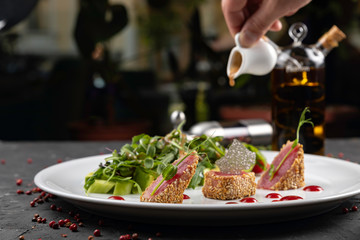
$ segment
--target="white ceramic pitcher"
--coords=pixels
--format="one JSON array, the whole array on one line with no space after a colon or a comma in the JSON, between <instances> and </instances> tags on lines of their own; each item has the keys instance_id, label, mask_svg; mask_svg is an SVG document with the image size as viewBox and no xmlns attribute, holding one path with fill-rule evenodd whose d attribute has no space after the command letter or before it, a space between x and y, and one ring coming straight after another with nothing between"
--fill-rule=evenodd
<instances>
[{"instance_id":1,"label":"white ceramic pitcher","mask_svg":"<svg viewBox=\"0 0 360 240\"><path fill-rule=\"evenodd\" d=\"M227 67L227 74L232 80L238 77L243 74L264 75L270 72L274 67L276 63L279 49L276 44L266 37L262 37L256 44L249 48L245 48L241 47L239 40L240 33L236 33L235 38L234 37L236 45L231 51L229 57Z\"/></svg>"}]
</instances>

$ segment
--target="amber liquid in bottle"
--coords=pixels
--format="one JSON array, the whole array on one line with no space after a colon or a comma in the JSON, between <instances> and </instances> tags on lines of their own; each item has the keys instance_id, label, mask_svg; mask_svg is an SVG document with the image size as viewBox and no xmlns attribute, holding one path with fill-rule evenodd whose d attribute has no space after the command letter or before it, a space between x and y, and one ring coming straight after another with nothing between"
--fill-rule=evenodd
<instances>
[{"instance_id":1,"label":"amber liquid in bottle","mask_svg":"<svg viewBox=\"0 0 360 240\"><path fill-rule=\"evenodd\" d=\"M274 131L272 145L273 150L279 150L287 140L294 140L296 137L296 131L301 113L307 105L310 109L311 113L305 117L313 119L314 127L309 124L303 125L300 132L300 141L304 146L305 153L324 155L324 141L325 135L324 131L325 119L324 115L325 109L325 96L324 73L324 68L314 68L310 67L309 69L294 72L288 71L284 68L275 68L272 72L271 76L273 97L272 102L272 109L273 129Z\"/></svg>"}]
</instances>

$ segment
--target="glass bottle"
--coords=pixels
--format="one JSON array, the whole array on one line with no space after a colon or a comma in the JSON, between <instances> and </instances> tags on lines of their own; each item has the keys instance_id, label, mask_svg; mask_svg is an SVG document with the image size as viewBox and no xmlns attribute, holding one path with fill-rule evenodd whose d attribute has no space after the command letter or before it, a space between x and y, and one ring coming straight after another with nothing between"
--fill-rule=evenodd
<instances>
[{"instance_id":1,"label":"glass bottle","mask_svg":"<svg viewBox=\"0 0 360 240\"><path fill-rule=\"evenodd\" d=\"M306 37L307 31L307 27L302 23L295 23L290 27L289 32L290 37L294 40L293 44L287 47L283 47L279 53L276 65L271 74L272 108L272 123L274 131L272 141L272 150L279 150L286 141L295 139L298 122L302 111L305 107L309 107L311 112L307 118L311 118L314 124L313 128L309 123L302 126L300 133L300 143L303 144L305 153L324 155L325 123L325 58L330 51L337 46L340 41L346 37L341 30L334 26L318 40L317 44L309 45L302 44L302 40Z\"/></svg>"}]
</instances>

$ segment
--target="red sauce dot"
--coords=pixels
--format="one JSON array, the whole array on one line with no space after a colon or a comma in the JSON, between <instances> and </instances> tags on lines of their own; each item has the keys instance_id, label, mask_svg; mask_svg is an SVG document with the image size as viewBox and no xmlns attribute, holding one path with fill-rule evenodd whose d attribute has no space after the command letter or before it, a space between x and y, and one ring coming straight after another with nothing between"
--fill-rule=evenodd
<instances>
[{"instance_id":1,"label":"red sauce dot","mask_svg":"<svg viewBox=\"0 0 360 240\"><path fill-rule=\"evenodd\" d=\"M294 195L290 195L288 196L283 197L278 201L288 201L295 200L299 200L304 199L302 197Z\"/></svg>"},{"instance_id":2,"label":"red sauce dot","mask_svg":"<svg viewBox=\"0 0 360 240\"><path fill-rule=\"evenodd\" d=\"M108 198L108 199L119 200L125 200L123 197L119 196L111 196L109 197Z\"/></svg>"},{"instance_id":3,"label":"red sauce dot","mask_svg":"<svg viewBox=\"0 0 360 240\"><path fill-rule=\"evenodd\" d=\"M265 198L275 199L279 199L283 197L279 194L277 193L270 193L266 195Z\"/></svg>"},{"instance_id":4,"label":"red sauce dot","mask_svg":"<svg viewBox=\"0 0 360 240\"><path fill-rule=\"evenodd\" d=\"M62 163L63 162L62 159L58 159L57 162L58 163Z\"/></svg>"},{"instance_id":5,"label":"red sauce dot","mask_svg":"<svg viewBox=\"0 0 360 240\"><path fill-rule=\"evenodd\" d=\"M226 204L239 204L236 202L226 202Z\"/></svg>"},{"instance_id":6,"label":"red sauce dot","mask_svg":"<svg viewBox=\"0 0 360 240\"><path fill-rule=\"evenodd\" d=\"M30 164L34 161L30 158L28 158L27 161L28 164Z\"/></svg>"},{"instance_id":7,"label":"red sauce dot","mask_svg":"<svg viewBox=\"0 0 360 240\"><path fill-rule=\"evenodd\" d=\"M244 198L240 200L240 202L245 203L255 203L258 201L256 199L251 197L246 197L248 198Z\"/></svg>"},{"instance_id":8,"label":"red sauce dot","mask_svg":"<svg viewBox=\"0 0 360 240\"><path fill-rule=\"evenodd\" d=\"M190 199L190 197L188 195L184 194L183 195L183 199L185 200L186 199Z\"/></svg>"},{"instance_id":9,"label":"red sauce dot","mask_svg":"<svg viewBox=\"0 0 360 240\"><path fill-rule=\"evenodd\" d=\"M305 191L314 192L318 192L323 191L323 188L319 186L313 185L309 185L311 186L307 186L302 189Z\"/></svg>"}]
</instances>

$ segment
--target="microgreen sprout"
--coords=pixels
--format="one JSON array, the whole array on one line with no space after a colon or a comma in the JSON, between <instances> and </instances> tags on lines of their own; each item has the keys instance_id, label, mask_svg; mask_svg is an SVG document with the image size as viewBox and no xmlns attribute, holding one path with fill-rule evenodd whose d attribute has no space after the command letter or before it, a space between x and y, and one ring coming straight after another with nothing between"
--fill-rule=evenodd
<instances>
[{"instance_id":1,"label":"microgreen sprout","mask_svg":"<svg viewBox=\"0 0 360 240\"><path fill-rule=\"evenodd\" d=\"M291 149L289 150L281 161L279 165L275 168L273 164L270 165L269 176L270 174L270 182L280 168L283 163L292 151L297 145L299 141L299 134L301 126L302 126L306 123L311 124L314 128L314 125L310 118L308 119L304 118L306 113L310 113L310 111L308 107L306 107L303 111L300 117L299 122L297 129L296 138L293 143Z\"/></svg>"}]
</instances>

